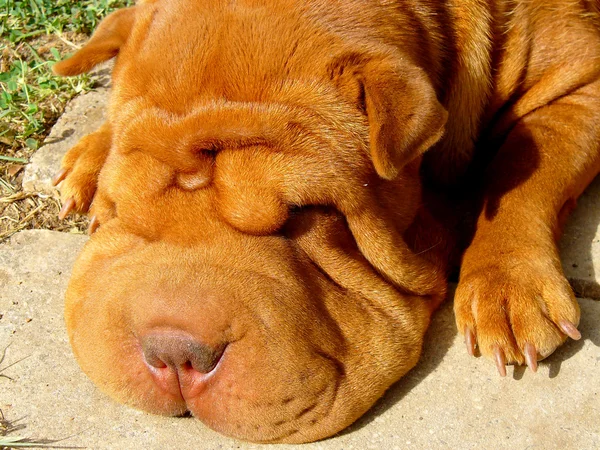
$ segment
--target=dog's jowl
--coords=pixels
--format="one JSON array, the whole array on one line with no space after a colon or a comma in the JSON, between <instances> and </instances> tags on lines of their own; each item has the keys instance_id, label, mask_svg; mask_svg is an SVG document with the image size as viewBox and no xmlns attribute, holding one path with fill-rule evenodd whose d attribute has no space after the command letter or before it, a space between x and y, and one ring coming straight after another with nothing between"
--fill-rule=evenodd
<instances>
[{"instance_id":1,"label":"dog's jowl","mask_svg":"<svg viewBox=\"0 0 600 450\"><path fill-rule=\"evenodd\" d=\"M85 47L54 67L58 74L75 75L115 57L108 122L69 151L57 178L65 204L60 216L90 210L93 234L76 264L66 297L66 321L74 353L84 372L104 391L119 401L157 414L179 415L188 411L217 431L242 439L263 442L306 442L330 436L355 421L395 382L417 363L430 316L445 297L448 274L459 271L459 282L454 301L457 325L470 353L479 352L494 361L503 376L506 364L527 364L532 370L568 338L580 339L578 305L561 269L555 242L574 202L600 169L600 1L353 0L145 0L107 16Z\"/></svg>"}]
</instances>

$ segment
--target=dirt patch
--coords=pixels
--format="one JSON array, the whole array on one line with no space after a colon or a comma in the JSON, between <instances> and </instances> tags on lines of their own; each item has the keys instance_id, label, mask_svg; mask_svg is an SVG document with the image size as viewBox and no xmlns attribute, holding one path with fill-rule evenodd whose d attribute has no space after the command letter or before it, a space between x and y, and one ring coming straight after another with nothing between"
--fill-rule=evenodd
<instances>
[{"instance_id":1,"label":"dirt patch","mask_svg":"<svg viewBox=\"0 0 600 450\"><path fill-rule=\"evenodd\" d=\"M4 241L17 232L26 229L46 229L65 232L84 233L88 225L88 217L79 215L71 216L62 221L57 218L60 207L59 200L50 196L19 191L12 194L0 197L0 242Z\"/></svg>"},{"instance_id":2,"label":"dirt patch","mask_svg":"<svg viewBox=\"0 0 600 450\"><path fill-rule=\"evenodd\" d=\"M85 233L88 226L88 217L81 215L72 215L61 221L57 218L61 207L58 199L52 196L36 193L27 193L22 190L23 165L19 164L3 163L0 166L0 204L0 242L4 241L17 232L26 229L46 229L65 232Z\"/></svg>"}]
</instances>

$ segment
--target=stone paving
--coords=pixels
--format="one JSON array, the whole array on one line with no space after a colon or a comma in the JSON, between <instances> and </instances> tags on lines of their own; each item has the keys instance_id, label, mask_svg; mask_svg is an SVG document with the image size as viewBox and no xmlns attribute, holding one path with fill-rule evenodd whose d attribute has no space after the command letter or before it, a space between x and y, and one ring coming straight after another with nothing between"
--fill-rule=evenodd
<instances>
[{"instance_id":1,"label":"stone paving","mask_svg":"<svg viewBox=\"0 0 600 450\"><path fill-rule=\"evenodd\" d=\"M541 364L537 375L518 367L509 370L509 376L500 379L490 361L467 356L461 337L457 334L449 302L435 317L427 337L422 359L416 368L389 390L374 408L349 429L337 436L322 442L296 447L306 449L419 449L442 448L465 449L493 448L600 449L600 303L592 299L600 299L600 180L598 178L580 200L561 243L561 252L565 271L580 298L582 341L570 341ZM85 236L38 230L18 232L7 244L0 244L0 351L7 346L5 359L0 365L0 409L7 418L25 426L18 434L37 439L66 439L55 445L99 449L252 449L262 447L228 439L213 432L194 419L152 416L114 403L99 392L78 368L70 351L62 317L62 302L73 261L86 240ZM49 180L58 168L63 153L82 135L96 128L101 122L108 89L105 82L99 89L74 100L28 168L24 188L38 192L52 192Z\"/></svg>"},{"instance_id":2,"label":"stone paving","mask_svg":"<svg viewBox=\"0 0 600 450\"><path fill-rule=\"evenodd\" d=\"M56 193L56 189L52 185L52 179L59 169L62 158L68 149L75 145L82 137L96 130L104 121L105 106L108 99L110 83L110 72L112 65L105 63L96 68L90 75L94 77L96 88L92 91L77 97L69 103L64 113L57 122L41 148L34 154L26 168L23 181L23 190L27 192L40 192L46 194Z\"/></svg>"}]
</instances>

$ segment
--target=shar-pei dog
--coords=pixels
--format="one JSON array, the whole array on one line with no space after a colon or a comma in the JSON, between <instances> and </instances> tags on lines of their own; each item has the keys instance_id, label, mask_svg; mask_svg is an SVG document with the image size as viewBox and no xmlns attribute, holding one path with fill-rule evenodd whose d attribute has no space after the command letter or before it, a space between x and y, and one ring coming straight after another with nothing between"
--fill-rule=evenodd
<instances>
[{"instance_id":1,"label":"shar-pei dog","mask_svg":"<svg viewBox=\"0 0 600 450\"><path fill-rule=\"evenodd\" d=\"M507 364L527 364L532 370L568 338L578 339L579 307L561 268L556 243L565 219L578 197L600 170L600 1L551 0L145 0L107 16L86 45L54 69L61 75L79 74L114 56L113 87L105 124L69 150L54 181L61 184L64 206L60 214L89 211L93 234L76 263L66 297L66 322L74 353L84 372L104 391L117 400L156 414L177 415L189 412L215 430L247 441L299 443L321 439L342 430L368 410L384 391L417 363L430 317L445 297L448 276L458 275L454 304L457 326L471 354L478 352L494 361L502 376Z\"/></svg>"}]
</instances>

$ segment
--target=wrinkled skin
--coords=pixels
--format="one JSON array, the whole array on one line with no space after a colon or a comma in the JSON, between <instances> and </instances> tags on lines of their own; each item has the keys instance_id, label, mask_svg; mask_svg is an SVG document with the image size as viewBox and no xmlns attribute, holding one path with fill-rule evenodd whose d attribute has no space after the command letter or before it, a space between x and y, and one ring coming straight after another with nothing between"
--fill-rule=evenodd
<instances>
[{"instance_id":1,"label":"wrinkled skin","mask_svg":"<svg viewBox=\"0 0 600 450\"><path fill-rule=\"evenodd\" d=\"M472 355L476 350L495 360L502 375L506 363L528 364L532 369L568 337L579 338L577 303L560 269L555 242L568 207L600 170L600 83L589 53L600 53L595 13L561 5L573 18L568 27L543 9L519 4L510 16L501 1L489 10L478 2L461 2L461 14L439 2L344 2L216 2L147 0L107 17L86 46L54 69L65 76L80 73L117 55L107 123L70 150L57 177L65 203L61 215L90 209L93 235L76 263L66 299L66 324L78 363L99 387L117 400L154 413L176 415L188 411L217 431L242 439L263 442L307 442L330 436L359 418L387 388L416 364L430 317L445 296L447 274L462 261L455 305L458 326ZM570 51L549 44L558 32L581 38ZM525 56L519 25L531 17L529 35L536 44ZM568 62L571 76L562 81L552 75ZM586 59L572 50L585 37ZM445 18L454 24L453 42L444 31ZM500 42L512 51L490 56Z\"/></svg>"}]
</instances>

